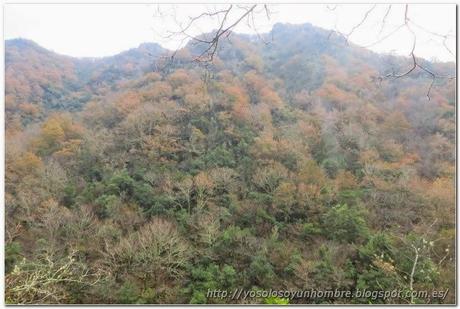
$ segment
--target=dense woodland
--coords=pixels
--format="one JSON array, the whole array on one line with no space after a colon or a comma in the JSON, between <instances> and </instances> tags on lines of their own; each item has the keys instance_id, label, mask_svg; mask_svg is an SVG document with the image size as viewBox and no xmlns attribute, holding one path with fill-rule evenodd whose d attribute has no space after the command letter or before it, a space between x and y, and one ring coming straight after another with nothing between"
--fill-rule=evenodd
<instances>
[{"instance_id":1,"label":"dense woodland","mask_svg":"<svg viewBox=\"0 0 460 309\"><path fill-rule=\"evenodd\" d=\"M22 38L5 42L6 97L5 104L6 131L5 230L6 303L441 303L455 303L455 79L437 78L429 91L432 77L419 68L401 78L379 78L390 72L405 72L411 65L411 58L375 54L311 25L275 24L267 45L256 36L234 34L221 43L213 63L195 63L192 56L202 47L190 44L175 55L156 44L147 44L112 57L96 59L78 59L56 54ZM388 299L342 298L310 299L253 298L233 300L207 297L208 289L233 290L237 288L248 290L364 289L417 291L450 290L445 299L405 298ZM431 63L422 59L418 60L440 76L455 76L455 63Z\"/></svg>"}]
</instances>

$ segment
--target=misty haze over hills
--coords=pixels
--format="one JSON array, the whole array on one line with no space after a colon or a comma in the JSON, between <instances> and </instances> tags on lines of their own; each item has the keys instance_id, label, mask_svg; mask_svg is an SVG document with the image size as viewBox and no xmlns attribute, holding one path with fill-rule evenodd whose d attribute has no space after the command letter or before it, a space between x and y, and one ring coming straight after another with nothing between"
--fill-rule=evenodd
<instances>
[{"instance_id":1,"label":"misty haze over hills","mask_svg":"<svg viewBox=\"0 0 460 309\"><path fill-rule=\"evenodd\" d=\"M407 58L376 54L347 42L342 38L334 34L332 36L330 31L315 27L307 23L303 25L275 24L271 32L264 35L267 45L255 35L244 35L232 34L238 39L253 45L254 50L267 62L265 73L276 76L275 72L270 72L270 68L277 68L290 57L302 55L305 61L314 63L317 57L328 55L343 63L357 59L376 70L379 74L373 77L383 76L391 70L399 69L403 70L411 66L411 60ZM6 40L6 71L17 63L22 63L19 67L15 67L15 76L23 73L21 69L32 66L27 63L32 61L31 56L39 57L41 63L54 62L54 64L43 68L44 75L47 70L69 70L70 76L63 76L67 73L61 74L64 79L68 78L68 82L78 89L96 82L112 84L116 81L138 77L143 74L156 70L158 58L165 57L172 52L155 43L144 43L137 47L113 56L98 58L74 58L49 51L30 40L22 39ZM451 63L433 64L423 59L423 63L430 69L435 68L440 70L439 76L455 76L455 65ZM313 64L317 66L310 71L312 63L296 73L311 75L307 77L301 77L297 80L308 88L316 87L315 82L304 79L311 78L316 70L321 70L322 64ZM237 60L234 50L228 42L224 42L224 46L220 47L223 58L229 62ZM200 46L190 42L185 48L199 53ZM413 76L419 78L426 74L427 79L431 78L428 74L419 72ZM49 90L50 100L54 100L52 91ZM231 64L228 68L236 70ZM65 69L59 65L67 65ZM320 82L321 76L316 82ZM38 96L35 100L42 98ZM59 97L63 96L59 92Z\"/></svg>"},{"instance_id":2,"label":"misty haze over hills","mask_svg":"<svg viewBox=\"0 0 460 309\"><path fill-rule=\"evenodd\" d=\"M91 304L148 303L276 303L367 304L400 303L455 303L455 64L417 60L426 69L437 74L435 79L420 67L399 78L391 77L409 71L412 59L378 54L348 43L343 38L309 24L299 25L277 24L265 35L266 44L256 36L234 34L222 41L212 64L193 61L206 47L191 43L175 54L154 43L146 43L114 56L101 58L73 58L52 52L29 40L17 39L5 41L6 176L5 180L6 236L6 302L11 303ZM236 299L211 297L208 291L218 289L231 291L335 289L344 290L451 290L444 298L411 297L404 294L395 298L324 298L306 299L277 296Z\"/></svg>"}]
</instances>

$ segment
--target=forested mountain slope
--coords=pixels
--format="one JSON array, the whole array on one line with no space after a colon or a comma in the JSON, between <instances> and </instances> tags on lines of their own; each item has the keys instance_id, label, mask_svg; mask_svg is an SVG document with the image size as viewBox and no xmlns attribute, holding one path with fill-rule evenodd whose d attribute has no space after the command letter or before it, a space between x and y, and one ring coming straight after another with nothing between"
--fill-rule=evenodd
<instances>
[{"instance_id":1,"label":"forested mountain slope","mask_svg":"<svg viewBox=\"0 0 460 309\"><path fill-rule=\"evenodd\" d=\"M60 55L42 48L32 41L24 39L14 39L5 41L6 106L7 120L19 120L26 123L32 120L41 119L47 115L50 110L63 110L72 111L79 110L94 96L110 91L110 87L115 86L117 82L124 80L138 77L153 70L153 59L166 51L157 44L151 43L142 44L138 47L111 57L99 58L87 58L79 59ZM13 121L7 121L7 125L13 123Z\"/></svg>"},{"instance_id":2,"label":"forested mountain slope","mask_svg":"<svg viewBox=\"0 0 460 309\"><path fill-rule=\"evenodd\" d=\"M329 32L312 26L276 24L264 42L256 37L234 34L222 44L212 65L206 66L193 62L193 55L203 47L191 44L174 55L155 44L146 44L115 56L99 59L79 59L58 55L24 39L6 41L6 301L12 303L257 303L286 301L275 298L230 299L209 297L208 290L307 290L311 289L370 290L451 290L445 299L412 298L376 299L359 298L291 299L290 303L454 303L455 295L455 79L437 78L430 90L431 77L419 69L400 79L381 79L389 72L404 72L412 65L409 58L380 55L356 46ZM440 76L455 76L455 64L421 62Z\"/></svg>"}]
</instances>

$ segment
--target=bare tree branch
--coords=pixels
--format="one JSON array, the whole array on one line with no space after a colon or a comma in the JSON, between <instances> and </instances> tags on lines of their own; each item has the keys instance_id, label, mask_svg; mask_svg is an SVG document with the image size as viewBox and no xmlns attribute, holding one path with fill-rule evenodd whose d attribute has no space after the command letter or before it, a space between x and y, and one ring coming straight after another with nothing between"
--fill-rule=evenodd
<instances>
[{"instance_id":1,"label":"bare tree branch","mask_svg":"<svg viewBox=\"0 0 460 309\"><path fill-rule=\"evenodd\" d=\"M268 21L271 17L271 13L267 4L232 4L225 8L217 8L213 11L207 11L193 17L189 17L185 24L180 23L175 17L174 19L180 29L176 31L169 31L165 38L182 37L181 47L185 41L190 41L195 45L201 46L203 48L199 55L195 56L192 61L204 64L212 62L218 50L221 39L229 39L233 29L240 23L245 22L247 26L253 29L258 37L263 43L268 44L263 35L261 35L257 29L255 14L264 14ZM398 73L394 72L378 78L380 81L387 79L397 79L405 77L414 72L417 68L428 74L431 79L426 95L429 101L431 92L435 84L436 79L446 78L451 79L456 77L440 76L425 66L421 65L416 55L417 36L412 27L415 27L425 32L442 39L442 44L451 55L454 53L447 47L447 41L451 36L441 34L428 30L412 21L409 16L409 5L405 4L403 23L388 33L382 36L390 15L393 11L393 5L389 4L386 8L381 19L381 26L376 41L364 47L367 48L374 46L386 40L405 27L412 37L412 46L409 55L411 59L411 65L406 71ZM213 18L218 20L217 29L210 34L204 34L198 37L190 33L192 29L200 20L205 18ZM334 32L343 37L347 43L352 35L367 21L377 5L373 4L364 14L358 23L353 26L346 34L337 29L337 19L334 30L329 33L329 38ZM338 5L327 5L326 8L330 11L337 12ZM170 60L174 60L177 50L169 56Z\"/></svg>"},{"instance_id":2,"label":"bare tree branch","mask_svg":"<svg viewBox=\"0 0 460 309\"><path fill-rule=\"evenodd\" d=\"M419 63L415 55L415 51L417 39L416 35L412 28L410 27L409 23L415 24L409 19L408 13L408 4L406 4L405 9L404 20L404 24L400 27L405 27L412 34L413 40L412 48L410 54L412 60L412 64L409 70L403 73L397 74L393 73L385 75L385 78L392 78L396 79L404 77L408 75L416 69L417 67L428 74L432 78L426 94L428 100L431 100L430 94L436 79L439 78L443 78L452 79L456 77L450 77L440 76L436 74L424 66ZM444 38L446 36L438 35ZM400 30L399 26L396 30Z\"/></svg>"},{"instance_id":3,"label":"bare tree branch","mask_svg":"<svg viewBox=\"0 0 460 309\"><path fill-rule=\"evenodd\" d=\"M384 27L385 27L387 18L391 10L392 6L391 3L388 7L386 12L382 20L382 24L381 28L379 32L379 37L383 31Z\"/></svg>"},{"instance_id":4,"label":"bare tree branch","mask_svg":"<svg viewBox=\"0 0 460 309\"><path fill-rule=\"evenodd\" d=\"M364 15L361 21L352 28L349 33L345 34L345 37L348 43L349 36L350 37L354 32L354 31L364 24L364 23L367 19L370 13L375 9L376 5L375 3Z\"/></svg>"},{"instance_id":5,"label":"bare tree branch","mask_svg":"<svg viewBox=\"0 0 460 309\"><path fill-rule=\"evenodd\" d=\"M414 250L415 254L411 271L410 276L409 288L411 292L413 292L413 290L414 276L418 261L419 257L419 251L420 249L413 245L411 245ZM411 293L410 303L413 304L414 302L414 297L413 293Z\"/></svg>"}]
</instances>

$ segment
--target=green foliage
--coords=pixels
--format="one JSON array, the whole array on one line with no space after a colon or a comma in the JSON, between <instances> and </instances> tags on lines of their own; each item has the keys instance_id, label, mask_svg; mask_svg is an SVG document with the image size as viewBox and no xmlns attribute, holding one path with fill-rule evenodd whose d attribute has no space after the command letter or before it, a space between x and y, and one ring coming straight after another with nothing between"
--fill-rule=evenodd
<instances>
[{"instance_id":1,"label":"green foliage","mask_svg":"<svg viewBox=\"0 0 460 309\"><path fill-rule=\"evenodd\" d=\"M379 256L383 254L394 258L393 253L394 248L391 240L387 234L381 233L377 233L379 234L372 235L369 239L367 243L359 249L359 257L366 263L370 263L375 255Z\"/></svg>"},{"instance_id":2,"label":"green foliage","mask_svg":"<svg viewBox=\"0 0 460 309\"><path fill-rule=\"evenodd\" d=\"M345 204L352 204L356 203L360 201L362 196L363 196L363 190L344 190L339 193L339 199L340 203Z\"/></svg>"},{"instance_id":3,"label":"green foliage","mask_svg":"<svg viewBox=\"0 0 460 309\"><path fill-rule=\"evenodd\" d=\"M224 290L229 291L234 288L237 276L235 269L231 266L226 264L221 267L215 264L211 264L204 266L194 266L191 272L191 277L192 283L186 288L192 296L190 302L192 304L201 304L218 302L224 300L215 297L207 298L207 291Z\"/></svg>"},{"instance_id":4,"label":"green foliage","mask_svg":"<svg viewBox=\"0 0 460 309\"><path fill-rule=\"evenodd\" d=\"M216 247L217 251L221 252L225 256L227 252L230 254L233 250L237 249L241 242L243 240L251 234L250 229L242 229L237 226L231 226L226 228L219 237L216 243Z\"/></svg>"},{"instance_id":5,"label":"green foliage","mask_svg":"<svg viewBox=\"0 0 460 309\"><path fill-rule=\"evenodd\" d=\"M338 205L331 208L323 217L323 223L325 234L330 239L352 243L358 243L366 239L369 232L362 211L355 207L349 207L345 204L343 205Z\"/></svg>"},{"instance_id":6,"label":"green foliage","mask_svg":"<svg viewBox=\"0 0 460 309\"><path fill-rule=\"evenodd\" d=\"M140 292L139 290L133 283L129 282L125 282L120 288L118 292L118 296L117 303L124 304L134 304L138 302Z\"/></svg>"},{"instance_id":7,"label":"green foliage","mask_svg":"<svg viewBox=\"0 0 460 309\"><path fill-rule=\"evenodd\" d=\"M317 263L313 272L314 279L316 283L320 286L320 284L329 284L331 287L334 282L334 274L335 270L330 251L324 244L319 249L319 260Z\"/></svg>"},{"instance_id":8,"label":"green foliage","mask_svg":"<svg viewBox=\"0 0 460 309\"><path fill-rule=\"evenodd\" d=\"M77 194L75 186L71 185L67 185L64 189L64 195L62 199L62 204L67 207L70 207L75 204L76 200Z\"/></svg>"},{"instance_id":9,"label":"green foliage","mask_svg":"<svg viewBox=\"0 0 460 309\"><path fill-rule=\"evenodd\" d=\"M302 226L302 236L308 239L321 234L322 232L322 230L317 224L313 223L304 223Z\"/></svg>"},{"instance_id":10,"label":"green foliage","mask_svg":"<svg viewBox=\"0 0 460 309\"><path fill-rule=\"evenodd\" d=\"M113 216L113 214L118 210L116 209L120 207L120 200L118 196L114 195L102 195L95 200L95 203L98 207L96 213L102 218L107 218Z\"/></svg>"},{"instance_id":11,"label":"green foliage","mask_svg":"<svg viewBox=\"0 0 460 309\"><path fill-rule=\"evenodd\" d=\"M108 181L107 186L107 192L111 194L126 195L130 196L133 192L134 186L134 181L126 171L116 172Z\"/></svg>"},{"instance_id":12,"label":"green foliage","mask_svg":"<svg viewBox=\"0 0 460 309\"><path fill-rule=\"evenodd\" d=\"M18 262L21 256L21 244L18 242L14 242L14 241L5 245L5 272L8 273L12 270L14 265Z\"/></svg>"},{"instance_id":13,"label":"green foliage","mask_svg":"<svg viewBox=\"0 0 460 309\"><path fill-rule=\"evenodd\" d=\"M134 186L133 187L133 197L136 202L143 208L149 208L155 205L155 196L153 191L151 185L141 182L135 182Z\"/></svg>"},{"instance_id":14,"label":"green foliage","mask_svg":"<svg viewBox=\"0 0 460 309\"><path fill-rule=\"evenodd\" d=\"M203 160L204 160L207 167L234 167L235 165L235 159L233 153L228 150L221 145L211 150L204 156Z\"/></svg>"},{"instance_id":15,"label":"green foliage","mask_svg":"<svg viewBox=\"0 0 460 309\"><path fill-rule=\"evenodd\" d=\"M205 292L198 291L194 291L190 301L190 304L206 304L207 302L207 300Z\"/></svg>"},{"instance_id":16,"label":"green foliage","mask_svg":"<svg viewBox=\"0 0 460 309\"><path fill-rule=\"evenodd\" d=\"M289 303L289 299L287 298L282 298L274 296L263 299L265 300L264 301L264 304L277 305L288 305Z\"/></svg>"},{"instance_id":17,"label":"green foliage","mask_svg":"<svg viewBox=\"0 0 460 309\"><path fill-rule=\"evenodd\" d=\"M254 283L258 286L266 288L270 287L270 285L276 277L273 266L269 261L264 255L257 255L251 260L250 267L248 272L250 277Z\"/></svg>"},{"instance_id":18,"label":"green foliage","mask_svg":"<svg viewBox=\"0 0 460 309\"><path fill-rule=\"evenodd\" d=\"M333 159L327 158L322 161L322 165L329 177L335 177L338 172L342 166L342 165L337 159Z\"/></svg>"},{"instance_id":19,"label":"green foliage","mask_svg":"<svg viewBox=\"0 0 460 309\"><path fill-rule=\"evenodd\" d=\"M157 302L156 296L157 296L154 290L150 288L147 288L143 290L131 282L127 281L119 289L116 294L117 300L116 298L116 303L121 304L152 304Z\"/></svg>"},{"instance_id":20,"label":"green foliage","mask_svg":"<svg viewBox=\"0 0 460 309\"><path fill-rule=\"evenodd\" d=\"M374 82L379 75L406 70L407 59L373 55L345 42L335 34L307 25L274 25L270 45L258 44L254 38L232 34L232 40L219 43L214 65L204 67L191 60L202 44L185 46L166 65L162 47L150 43L119 55L91 61L56 55L26 40L6 41L5 101L6 137L5 200L6 232L5 259L7 303L65 304L242 303L288 304L287 298L237 299L208 297L207 290L256 291L273 289L418 290L451 289L446 299L430 299L432 303L455 303L455 80L437 79L431 90L432 100L426 101L426 88L431 82L430 76L415 71L395 81ZM378 300L362 299L315 299L311 303L427 303L427 298ZM421 59L419 64L443 76L455 75L455 67L448 63L431 63ZM152 71L153 62L163 69Z\"/></svg>"}]
</instances>

